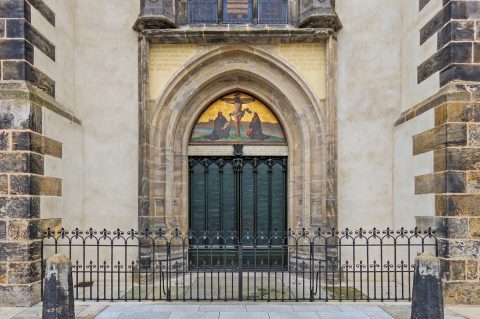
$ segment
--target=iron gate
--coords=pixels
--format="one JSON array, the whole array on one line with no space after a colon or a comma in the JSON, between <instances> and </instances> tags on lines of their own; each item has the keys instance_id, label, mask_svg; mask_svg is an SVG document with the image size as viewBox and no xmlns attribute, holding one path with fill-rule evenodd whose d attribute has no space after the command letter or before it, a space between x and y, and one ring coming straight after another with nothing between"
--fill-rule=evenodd
<instances>
[{"instance_id":1,"label":"iron gate","mask_svg":"<svg viewBox=\"0 0 480 319\"><path fill-rule=\"evenodd\" d=\"M132 230L126 232L90 229L84 232L78 229L69 233L63 229L57 233L48 230L42 240L41 252L44 270L46 257L58 252L69 256L73 264L74 295L77 300L168 300L218 300L313 301L317 300L388 301L411 300L414 258L417 253L429 251L437 255L438 246L435 234L429 229L425 231L400 229L396 232L388 228L382 231L374 228L368 231L361 229L354 231L347 229L342 231L318 229L312 232L304 230L260 234L205 233L198 237L191 234L182 235L178 229L170 233L161 230L154 232L147 230L140 232ZM285 266L269 259L271 252L279 249L285 253ZM200 250L210 252L194 262L203 263L203 267L193 267L193 261L188 256ZM262 250L261 258L245 258L243 251L248 247L254 255ZM226 258L230 243L235 246L236 258Z\"/></svg>"},{"instance_id":2,"label":"iron gate","mask_svg":"<svg viewBox=\"0 0 480 319\"><path fill-rule=\"evenodd\" d=\"M255 259L268 261L270 268L275 260L277 267L285 268L287 259L284 244L287 219L287 157L249 157L245 156L199 157L189 157L189 228L191 232L190 245L203 244L193 250L189 250L193 268L197 268L205 266L199 260L207 260L207 268L211 263L216 264L219 259L221 263L229 264L229 259L236 264L240 263L235 260L241 256L243 261L249 260L251 264L259 264ZM276 234L283 235L270 237L270 246L267 250L263 245L254 248L254 238L260 238L258 234ZM213 236L217 234L241 234L245 236ZM223 247L218 249L211 249L212 245ZM241 254L236 250L242 249ZM266 245L267 241L261 243Z\"/></svg>"}]
</instances>

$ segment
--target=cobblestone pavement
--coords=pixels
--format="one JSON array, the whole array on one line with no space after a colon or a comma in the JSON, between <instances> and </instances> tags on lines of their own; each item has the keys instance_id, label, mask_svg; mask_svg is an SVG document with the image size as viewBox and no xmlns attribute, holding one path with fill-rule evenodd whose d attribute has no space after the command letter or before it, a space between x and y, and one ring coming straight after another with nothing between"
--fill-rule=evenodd
<instances>
[{"instance_id":1,"label":"cobblestone pavement","mask_svg":"<svg viewBox=\"0 0 480 319\"><path fill-rule=\"evenodd\" d=\"M332 302L326 303L243 303L239 302L219 303L166 303L154 302L130 303L79 302L75 303L76 319L184 319L287 319L291 318L296 319L410 319L410 303L336 303ZM0 308L0 319L26 319L41 318L41 303L29 308ZM480 319L480 307L452 307L447 309L445 319Z\"/></svg>"}]
</instances>

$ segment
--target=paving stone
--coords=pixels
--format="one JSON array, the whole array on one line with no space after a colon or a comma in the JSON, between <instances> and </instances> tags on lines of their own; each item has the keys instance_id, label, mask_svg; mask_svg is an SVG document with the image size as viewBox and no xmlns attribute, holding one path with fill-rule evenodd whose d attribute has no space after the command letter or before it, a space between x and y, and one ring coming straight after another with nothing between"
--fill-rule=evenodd
<instances>
[{"instance_id":1,"label":"paving stone","mask_svg":"<svg viewBox=\"0 0 480 319\"><path fill-rule=\"evenodd\" d=\"M269 319L269 316L267 312L220 312L220 314L219 319Z\"/></svg>"},{"instance_id":2,"label":"paving stone","mask_svg":"<svg viewBox=\"0 0 480 319\"><path fill-rule=\"evenodd\" d=\"M220 313L219 312L173 312L169 318L170 319L218 319L220 315Z\"/></svg>"},{"instance_id":3,"label":"paving stone","mask_svg":"<svg viewBox=\"0 0 480 319\"><path fill-rule=\"evenodd\" d=\"M116 318L121 319L169 319L172 313L168 312L149 312L141 311L139 312L122 313Z\"/></svg>"},{"instance_id":4,"label":"paving stone","mask_svg":"<svg viewBox=\"0 0 480 319\"><path fill-rule=\"evenodd\" d=\"M247 312L292 312L294 311L291 305L276 305L262 304L259 304L255 305L246 305Z\"/></svg>"},{"instance_id":5,"label":"paving stone","mask_svg":"<svg viewBox=\"0 0 480 319\"><path fill-rule=\"evenodd\" d=\"M309 304L307 305L292 305L293 310L296 312L341 312L340 308L336 306L331 305L313 304Z\"/></svg>"},{"instance_id":6,"label":"paving stone","mask_svg":"<svg viewBox=\"0 0 480 319\"><path fill-rule=\"evenodd\" d=\"M320 319L371 319L367 314L359 312L337 312L339 313L333 312L317 312L318 315Z\"/></svg>"},{"instance_id":7,"label":"paving stone","mask_svg":"<svg viewBox=\"0 0 480 319\"><path fill-rule=\"evenodd\" d=\"M270 319L289 319L293 318L300 319L317 319L319 318L316 312L301 312L293 314L288 312L269 312L268 314Z\"/></svg>"},{"instance_id":8,"label":"paving stone","mask_svg":"<svg viewBox=\"0 0 480 319\"><path fill-rule=\"evenodd\" d=\"M151 311L165 312L199 312L200 305L177 304L173 305L174 304L169 304L167 305L153 305L151 309Z\"/></svg>"},{"instance_id":9,"label":"paving stone","mask_svg":"<svg viewBox=\"0 0 480 319\"><path fill-rule=\"evenodd\" d=\"M202 312L246 312L246 306L244 305L201 305L199 311Z\"/></svg>"}]
</instances>

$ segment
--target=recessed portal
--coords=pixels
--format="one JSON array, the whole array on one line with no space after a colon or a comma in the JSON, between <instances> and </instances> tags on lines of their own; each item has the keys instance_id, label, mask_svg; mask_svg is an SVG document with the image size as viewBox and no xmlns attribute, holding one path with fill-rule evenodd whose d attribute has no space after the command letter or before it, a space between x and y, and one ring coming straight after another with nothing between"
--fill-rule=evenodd
<instances>
[{"instance_id":1,"label":"recessed portal","mask_svg":"<svg viewBox=\"0 0 480 319\"><path fill-rule=\"evenodd\" d=\"M236 92L214 101L200 116L192 131L190 145L204 145L204 156L189 156L189 227L192 237L190 244L197 248L190 251L190 264L194 268L210 265L238 265L238 242L244 245L242 254L243 267L275 266L282 267L286 264L286 252L283 246L287 224L287 191L288 187L287 172L287 156L270 155L268 145L276 145L285 148L287 142L283 129L275 114L262 102L247 94ZM245 156L238 152L238 145L253 147L256 156ZM218 254L212 253L209 244L226 245ZM218 156L219 148L225 150L225 146L230 146L230 153ZM269 243L278 247L268 247Z\"/></svg>"}]
</instances>

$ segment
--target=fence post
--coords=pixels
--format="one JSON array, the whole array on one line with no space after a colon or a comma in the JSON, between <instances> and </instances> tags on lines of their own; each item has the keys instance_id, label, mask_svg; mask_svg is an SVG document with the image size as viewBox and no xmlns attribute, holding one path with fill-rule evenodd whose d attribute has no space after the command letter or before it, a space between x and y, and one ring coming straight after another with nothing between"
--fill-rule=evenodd
<instances>
[{"instance_id":1,"label":"fence post","mask_svg":"<svg viewBox=\"0 0 480 319\"><path fill-rule=\"evenodd\" d=\"M314 286L315 282L314 277L314 268L315 264L314 257L314 246L313 242L310 242L310 301L314 301Z\"/></svg>"},{"instance_id":2,"label":"fence post","mask_svg":"<svg viewBox=\"0 0 480 319\"><path fill-rule=\"evenodd\" d=\"M167 242L167 265L166 269L167 273L166 272L167 284L167 301L172 301L171 294L171 268L170 270L171 264L171 243L169 242Z\"/></svg>"},{"instance_id":3,"label":"fence post","mask_svg":"<svg viewBox=\"0 0 480 319\"><path fill-rule=\"evenodd\" d=\"M411 313L411 319L444 319L443 300L442 287L440 275L440 260L436 257L428 253L423 253L416 257L415 262L415 268L413 288L413 293Z\"/></svg>"},{"instance_id":4,"label":"fence post","mask_svg":"<svg viewBox=\"0 0 480 319\"><path fill-rule=\"evenodd\" d=\"M243 290L243 243L241 242L239 242L238 255L238 274L239 278L238 285L239 301L241 301L243 300L242 296Z\"/></svg>"},{"instance_id":5,"label":"fence post","mask_svg":"<svg viewBox=\"0 0 480 319\"><path fill-rule=\"evenodd\" d=\"M69 258L60 254L56 254L46 260L45 279L44 285L42 319L75 319L74 308L73 281L72 274L72 265Z\"/></svg>"}]
</instances>

